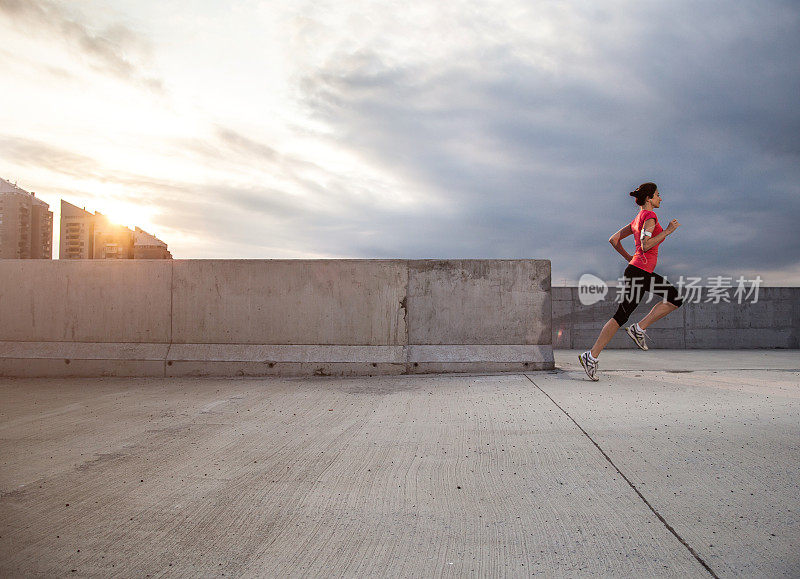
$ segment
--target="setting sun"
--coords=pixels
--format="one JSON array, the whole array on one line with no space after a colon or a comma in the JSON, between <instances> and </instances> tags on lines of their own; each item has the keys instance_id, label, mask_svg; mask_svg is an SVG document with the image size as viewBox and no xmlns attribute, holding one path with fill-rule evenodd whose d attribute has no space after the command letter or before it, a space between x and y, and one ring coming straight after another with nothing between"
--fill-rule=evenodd
<instances>
[{"instance_id":1,"label":"setting sun","mask_svg":"<svg viewBox=\"0 0 800 579\"><path fill-rule=\"evenodd\" d=\"M94 209L105 216L112 222L116 224L125 226L131 229L138 227L150 233L153 233L154 225L153 220L157 213L156 209L150 206L136 205L124 201L112 200L101 200Z\"/></svg>"}]
</instances>

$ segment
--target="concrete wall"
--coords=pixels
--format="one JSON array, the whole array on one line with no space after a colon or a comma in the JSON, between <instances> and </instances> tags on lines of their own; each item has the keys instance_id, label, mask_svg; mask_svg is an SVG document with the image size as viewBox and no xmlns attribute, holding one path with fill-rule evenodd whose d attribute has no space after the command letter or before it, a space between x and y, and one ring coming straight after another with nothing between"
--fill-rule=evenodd
<instances>
[{"instance_id":1,"label":"concrete wall","mask_svg":"<svg viewBox=\"0 0 800 579\"><path fill-rule=\"evenodd\" d=\"M124 375L135 376L348 374L513 371L553 368L549 260L288 260L52 261L0 260L0 376Z\"/></svg>"},{"instance_id":2,"label":"concrete wall","mask_svg":"<svg viewBox=\"0 0 800 579\"><path fill-rule=\"evenodd\" d=\"M746 300L741 303L687 303L649 328L650 348L687 349L797 349L800 345L800 287L761 287L756 304ZM553 287L552 292L552 313L553 347L559 349L588 349L594 342L602 327L617 309L613 291L602 301L590 306L580 304L577 287ZM609 348L635 348L633 341L621 330L609 343ZM630 317L630 323L639 321L656 302L647 304L643 301Z\"/></svg>"},{"instance_id":3,"label":"concrete wall","mask_svg":"<svg viewBox=\"0 0 800 579\"><path fill-rule=\"evenodd\" d=\"M60 260L47 261L3 260L0 264L0 341L25 342L75 342L166 343L170 341L171 267L165 262L107 261L103 262Z\"/></svg>"}]
</instances>

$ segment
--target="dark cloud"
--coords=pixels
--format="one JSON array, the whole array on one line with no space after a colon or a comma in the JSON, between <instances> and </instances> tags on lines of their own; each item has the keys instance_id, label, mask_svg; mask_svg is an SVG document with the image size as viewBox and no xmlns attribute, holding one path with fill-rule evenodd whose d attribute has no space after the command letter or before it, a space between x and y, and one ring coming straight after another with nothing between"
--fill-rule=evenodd
<instances>
[{"instance_id":1,"label":"dark cloud","mask_svg":"<svg viewBox=\"0 0 800 579\"><path fill-rule=\"evenodd\" d=\"M0 158L20 165L34 167L46 167L59 173L75 177L99 177L102 173L101 168L95 160L79 153L65 150L39 141L6 135L0 135Z\"/></svg>"},{"instance_id":2,"label":"dark cloud","mask_svg":"<svg viewBox=\"0 0 800 579\"><path fill-rule=\"evenodd\" d=\"M315 187L312 183L304 179L301 175L302 171L325 172L320 165L299 157L282 154L270 145L251 138L229 127L217 125L214 132L214 139L210 141L195 142L192 146L202 155L225 159L235 164L245 165L254 164L270 167L291 179L300 182L307 187Z\"/></svg>"},{"instance_id":3,"label":"dark cloud","mask_svg":"<svg viewBox=\"0 0 800 579\"><path fill-rule=\"evenodd\" d=\"M102 72L111 74L123 80L144 86L156 92L164 92L163 82L142 70L140 66L130 60L130 53L146 53L150 50L147 42L133 31L119 23L101 31L92 30L88 25L73 18L59 3L46 0L0 0L0 14L4 14L17 24L34 33L60 38L70 46L86 56L93 66Z\"/></svg>"},{"instance_id":4,"label":"dark cloud","mask_svg":"<svg viewBox=\"0 0 800 579\"><path fill-rule=\"evenodd\" d=\"M239 152L243 152L265 161L272 163L276 163L280 157L279 153L269 145L255 141L229 128L221 127L217 127L216 136L221 145L225 146Z\"/></svg>"},{"instance_id":5,"label":"dark cloud","mask_svg":"<svg viewBox=\"0 0 800 579\"><path fill-rule=\"evenodd\" d=\"M360 223L367 220L372 216L398 216L407 211L396 206L387 206L371 191L372 183L350 175L342 175L300 156L281 153L269 144L249 137L229 127L217 126L211 139L184 141L176 144L196 154L203 163L227 164L234 170L255 169L268 172L291 185L285 189L274 187L232 187L227 184L208 192L214 196L223 195L233 203L254 212L280 210L284 218L311 223L314 216L322 216L316 226L322 227L331 219Z\"/></svg>"},{"instance_id":6,"label":"dark cloud","mask_svg":"<svg viewBox=\"0 0 800 579\"><path fill-rule=\"evenodd\" d=\"M583 32L592 54L580 67L566 65L560 70L538 68L511 47L476 56L485 75L462 63L404 66L386 64L378 53L338 54L327 67L307 76L302 85L308 105L318 117L337 128L342 143L401 175L425 183L434 194L448 198L456 209L453 215L419 222L414 240L398 240L407 253L434 248L446 255L482 257L552 257L554 276L575 279L586 270L614 279L625 265L606 241L611 233L631 219L637 209L626 193L644 180L656 180L665 196L661 220L679 217L684 227L662 247L661 268L691 267L687 274L716 275L740 270L794 268L800 263L800 236L793 234L800 209L799 129L800 69L795 65L800 46L797 6L787 2L741 3L729 10L703 2L638 6L621 28L607 29L599 19ZM386 250L386 245L370 245L364 252Z\"/></svg>"}]
</instances>

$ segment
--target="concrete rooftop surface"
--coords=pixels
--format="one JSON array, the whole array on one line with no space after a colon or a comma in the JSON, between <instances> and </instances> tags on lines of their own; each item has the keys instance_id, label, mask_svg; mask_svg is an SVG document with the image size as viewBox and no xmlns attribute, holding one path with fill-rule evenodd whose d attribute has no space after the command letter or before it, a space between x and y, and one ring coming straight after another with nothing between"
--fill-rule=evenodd
<instances>
[{"instance_id":1,"label":"concrete rooftop surface","mask_svg":"<svg viewBox=\"0 0 800 579\"><path fill-rule=\"evenodd\" d=\"M800 576L800 355L795 351L615 351L600 355L600 382L588 381L572 351L556 351L557 371L491 375L416 375L346 378L186 378L0 379L0 576L230 576L267 577L302 576L496 576L763 577Z\"/></svg>"}]
</instances>

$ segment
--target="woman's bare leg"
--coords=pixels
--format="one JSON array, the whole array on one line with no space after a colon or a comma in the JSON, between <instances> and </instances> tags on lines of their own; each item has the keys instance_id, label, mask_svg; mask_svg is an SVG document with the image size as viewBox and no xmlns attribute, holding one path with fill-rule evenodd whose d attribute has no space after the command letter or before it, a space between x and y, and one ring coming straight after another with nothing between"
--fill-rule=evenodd
<instances>
[{"instance_id":1,"label":"woman's bare leg","mask_svg":"<svg viewBox=\"0 0 800 579\"><path fill-rule=\"evenodd\" d=\"M679 307L665 301L657 303L645 317L639 323L639 327L644 330L658 320L664 317Z\"/></svg>"},{"instance_id":2,"label":"woman's bare leg","mask_svg":"<svg viewBox=\"0 0 800 579\"><path fill-rule=\"evenodd\" d=\"M596 358L598 357L601 351L602 351L618 330L620 326L612 317L604 326L594 345L591 350L591 355Z\"/></svg>"}]
</instances>

